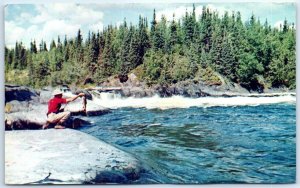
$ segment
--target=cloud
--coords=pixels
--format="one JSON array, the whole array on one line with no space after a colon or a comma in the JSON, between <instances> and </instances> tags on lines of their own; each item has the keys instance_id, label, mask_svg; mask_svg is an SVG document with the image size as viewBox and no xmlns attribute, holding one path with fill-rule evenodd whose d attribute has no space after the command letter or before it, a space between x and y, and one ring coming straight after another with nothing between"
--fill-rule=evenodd
<instances>
[{"instance_id":1,"label":"cloud","mask_svg":"<svg viewBox=\"0 0 300 188\"><path fill-rule=\"evenodd\" d=\"M111 24L119 26L123 21L125 16L127 19L127 23L131 22L136 23L139 14L144 15L148 17L148 21L152 20L152 10L156 8L157 21L161 19L162 15L166 16L167 21L172 21L174 13L175 15L175 20L181 19L185 15L186 11L192 12L192 4L174 4L170 3L162 4L156 4L152 3L144 4L100 4L81 4L59 3L53 4L35 4L31 5L19 4L12 4L6 7L5 12L6 19L5 22L5 37L6 46L14 46L16 41L22 41L28 47L31 40L36 39L37 44L42 39L46 41L49 46L51 39L56 39L58 35L63 35L67 34L68 38L74 37L79 29L81 29L83 36L87 36L89 30L96 32L102 30L107 24ZM289 21L295 22L295 8L290 4L264 3L212 3L205 6L212 11L217 11L220 17L227 11L230 15L232 11L241 12L243 22L248 21L253 12L256 17L260 19L261 23L268 19L269 24L275 27L279 27L285 17ZM202 9L204 4L196 3L196 17L198 20L202 13Z\"/></svg>"},{"instance_id":2,"label":"cloud","mask_svg":"<svg viewBox=\"0 0 300 188\"><path fill-rule=\"evenodd\" d=\"M284 21L283 20L279 20L281 21L277 21L274 25L274 28L280 29L281 26L282 28Z\"/></svg>"},{"instance_id":3,"label":"cloud","mask_svg":"<svg viewBox=\"0 0 300 188\"><path fill-rule=\"evenodd\" d=\"M71 4L66 4L62 3L60 4L56 3L58 4L41 5L37 5L36 8L40 14L34 18L33 23L39 23L48 21L54 19L63 19L73 24L79 24L84 25L98 22L103 19L104 14L102 12L94 10L92 3L90 6Z\"/></svg>"},{"instance_id":4,"label":"cloud","mask_svg":"<svg viewBox=\"0 0 300 188\"><path fill-rule=\"evenodd\" d=\"M164 17L168 20L166 21L172 21L173 17L173 13L175 15L173 19L178 20L185 16L186 12L190 13L193 11L193 7L191 6L179 6L181 7L173 8L167 8L156 13L157 17L157 20L160 20L162 16L166 16ZM211 4L209 4L204 7L208 8L211 12L215 11L218 12L219 16L223 16L226 11L230 12L230 9L228 9L222 6L218 6ZM200 19L199 18L202 13L203 6L201 5L202 6L197 6L195 7L196 19Z\"/></svg>"},{"instance_id":5,"label":"cloud","mask_svg":"<svg viewBox=\"0 0 300 188\"><path fill-rule=\"evenodd\" d=\"M95 9L92 4L87 5L83 5L60 3L54 4L38 4L34 6L36 14L34 14L24 8L21 7L20 11L16 17L13 20L5 21L6 46L10 47L14 46L16 41L23 41L23 44L28 47L30 43L34 38L38 44L42 40L46 41L49 46L51 39L56 39L58 35L63 36L67 34L68 38L76 36L78 29L81 29L85 36L88 30L95 31L95 32L103 29L103 19L104 13Z\"/></svg>"},{"instance_id":6,"label":"cloud","mask_svg":"<svg viewBox=\"0 0 300 188\"><path fill-rule=\"evenodd\" d=\"M41 40L45 41L49 46L51 40L56 38L58 35L63 36L66 34L69 36L75 36L77 32L77 30L80 25L70 25L66 23L62 20L50 20L52 21L48 21L45 25L43 25L42 29L37 25L31 25L27 28L25 29L13 22L5 22L5 42L7 47L12 48L15 46L16 41L20 42L22 41L25 46L29 47L30 42L34 40L36 40L37 44L39 44Z\"/></svg>"},{"instance_id":7,"label":"cloud","mask_svg":"<svg viewBox=\"0 0 300 188\"><path fill-rule=\"evenodd\" d=\"M159 11L157 11L156 15L156 19L159 20L164 16L167 20L168 21L172 21L173 19L173 13L174 15L174 19L177 20L178 20L185 16L186 10L188 13L192 12L193 8L192 6L187 6L189 7L183 6L179 6L181 7L173 8L167 8L163 10ZM202 14L202 6L198 6L194 8L196 9L195 10L196 16L198 19L198 16Z\"/></svg>"},{"instance_id":8,"label":"cloud","mask_svg":"<svg viewBox=\"0 0 300 188\"><path fill-rule=\"evenodd\" d=\"M222 6L217 6L212 4L208 4L206 7L211 11L215 11L219 13L218 14L219 16L223 16L227 10L228 14L231 10L228 8L226 8Z\"/></svg>"},{"instance_id":9,"label":"cloud","mask_svg":"<svg viewBox=\"0 0 300 188\"><path fill-rule=\"evenodd\" d=\"M281 21L277 21L274 25L274 28L281 29L283 28L284 22L283 20L279 20ZM295 29L296 28L296 24L293 25L292 23L288 23L288 27L291 29Z\"/></svg>"},{"instance_id":10,"label":"cloud","mask_svg":"<svg viewBox=\"0 0 300 188\"><path fill-rule=\"evenodd\" d=\"M94 31L95 31L95 32L99 30L100 32L102 30L104 26L102 22L98 22L98 23L93 24L89 26L89 30Z\"/></svg>"},{"instance_id":11,"label":"cloud","mask_svg":"<svg viewBox=\"0 0 300 188\"><path fill-rule=\"evenodd\" d=\"M6 22L5 23L5 43L6 43L8 47L14 47L15 44L17 39L16 40L15 36L23 36L26 30L21 27L17 26L14 22L10 21Z\"/></svg>"}]
</instances>

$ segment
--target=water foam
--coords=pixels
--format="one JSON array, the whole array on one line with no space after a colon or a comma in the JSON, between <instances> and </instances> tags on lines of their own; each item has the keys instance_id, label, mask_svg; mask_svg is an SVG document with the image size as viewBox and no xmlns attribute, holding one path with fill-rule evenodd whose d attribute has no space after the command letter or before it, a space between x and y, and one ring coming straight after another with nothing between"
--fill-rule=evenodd
<instances>
[{"instance_id":1,"label":"water foam","mask_svg":"<svg viewBox=\"0 0 300 188\"><path fill-rule=\"evenodd\" d=\"M93 101L101 106L114 109L126 107L139 108L156 109L154 108L162 109L179 108L202 107L227 106L254 106L266 104L287 103L296 103L296 97L289 94L284 95L280 96L268 96L258 97L248 96L226 97L211 97L193 98L189 98L181 96L175 96L164 98L157 96L140 98L128 97L121 97L120 95L111 93L100 93L99 97L93 96Z\"/></svg>"}]
</instances>

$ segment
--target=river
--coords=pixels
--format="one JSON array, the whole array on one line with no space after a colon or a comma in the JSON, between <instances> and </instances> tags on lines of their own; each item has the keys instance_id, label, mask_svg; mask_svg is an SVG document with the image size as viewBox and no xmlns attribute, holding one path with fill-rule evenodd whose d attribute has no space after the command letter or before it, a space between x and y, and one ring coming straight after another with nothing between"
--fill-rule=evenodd
<instances>
[{"instance_id":1,"label":"river","mask_svg":"<svg viewBox=\"0 0 300 188\"><path fill-rule=\"evenodd\" d=\"M145 169L138 180L132 183L250 183L295 183L296 168L296 98L290 95L273 97L221 97L215 98L211 97L194 99L177 96L168 98L161 98L157 97L137 99L133 98L123 98L112 95L104 95L93 101L107 107L112 108L112 112L102 116L88 118L93 122L92 126L81 127L81 131L88 133L133 155L141 161Z\"/></svg>"}]
</instances>

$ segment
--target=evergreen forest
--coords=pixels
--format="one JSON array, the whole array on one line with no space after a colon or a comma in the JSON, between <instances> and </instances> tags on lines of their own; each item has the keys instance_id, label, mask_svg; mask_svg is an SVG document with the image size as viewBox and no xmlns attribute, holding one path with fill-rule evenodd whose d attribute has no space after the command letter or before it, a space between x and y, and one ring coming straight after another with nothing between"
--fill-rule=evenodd
<instances>
[{"instance_id":1,"label":"evergreen forest","mask_svg":"<svg viewBox=\"0 0 300 188\"><path fill-rule=\"evenodd\" d=\"M168 85L183 81L190 80L197 82L202 82L208 85L220 85L222 80L239 84L246 89L257 91L267 88L283 87L291 89L296 88L296 32L295 25L285 20L280 28L271 27L267 20L261 21L253 15L246 22L242 21L240 12L226 12L221 16L216 12L204 7L201 15L196 15L194 6L192 12L186 12L184 16L178 20L167 21L165 17L157 18L154 9L152 18L138 17L138 24L127 23L126 18L120 26L109 25L97 32L89 32L87 38L83 38L81 30L77 31L77 36L73 38L66 37L53 39L48 49L46 42L42 40L38 45L34 39L27 49L21 41L17 41L14 48L5 48L5 77L6 83L11 83L31 86L35 88L39 88L50 85L55 86L63 84L70 84L78 86L91 85L99 85L103 82L113 77L118 77L122 81L126 81L128 73L134 73L138 78L149 86L158 85Z\"/></svg>"}]
</instances>

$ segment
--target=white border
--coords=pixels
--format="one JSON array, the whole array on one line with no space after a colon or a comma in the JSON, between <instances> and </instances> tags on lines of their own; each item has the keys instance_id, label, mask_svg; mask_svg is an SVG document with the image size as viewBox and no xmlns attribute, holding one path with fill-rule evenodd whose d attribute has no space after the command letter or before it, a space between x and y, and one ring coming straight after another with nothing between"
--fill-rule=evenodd
<instances>
[{"instance_id":1,"label":"white border","mask_svg":"<svg viewBox=\"0 0 300 188\"><path fill-rule=\"evenodd\" d=\"M299 9L299 2L295 0L268 0L264 1L258 0L231 0L227 1L221 0L170 0L166 1L158 0L116 0L112 1L106 0L38 0L5 0L0 2L0 98L0 107L0 117L2 129L1 134L0 132L2 142L0 160L1 160L0 181L0 186L7 187L16 188L21 186L8 186L4 184L4 128L5 130L4 121L4 4L29 4L56 3L60 2L67 3L202 3L209 2L213 3L238 2L274 2L278 3L283 2L294 2L296 5L297 13L296 24L298 33L300 30L299 22L300 20L298 11ZM159 187L164 188L185 187L192 188L196 187L223 188L249 187L250 188L282 187L293 188L300 187L299 165L297 164L296 180L297 184L216 184L182 185L183 184L175 185L166 184L140 185L114 185L109 187L137 187L150 188ZM297 91L296 89L298 99L300 92L300 86L299 88L300 80L300 55L299 51L300 47L299 38L299 34L297 35L297 58L296 56L297 64ZM296 144L297 161L299 161L299 153L300 149L299 140L299 136L297 136L296 139L298 144ZM300 101L297 100L297 107L296 114L300 114L299 109ZM86 185L71 185L70 187L81 187ZM300 121L300 115L297 115L297 126ZM44 185L42 186L33 186L36 187L49 187ZM297 135L299 135L299 127L297 128ZM64 186L58 186L54 185L53 187L66 187ZM110 185L102 185L101 186L107 187ZM31 186L24 186L27 187L33 187Z\"/></svg>"}]
</instances>

